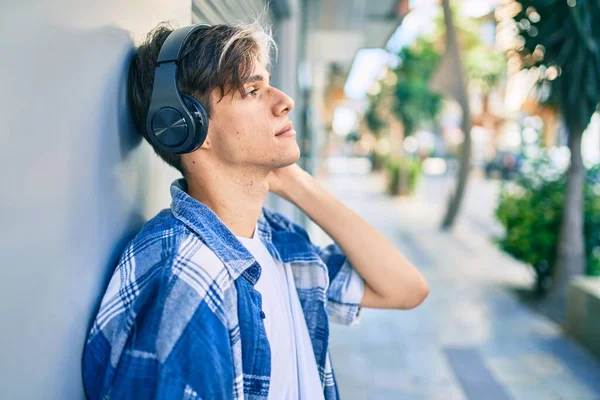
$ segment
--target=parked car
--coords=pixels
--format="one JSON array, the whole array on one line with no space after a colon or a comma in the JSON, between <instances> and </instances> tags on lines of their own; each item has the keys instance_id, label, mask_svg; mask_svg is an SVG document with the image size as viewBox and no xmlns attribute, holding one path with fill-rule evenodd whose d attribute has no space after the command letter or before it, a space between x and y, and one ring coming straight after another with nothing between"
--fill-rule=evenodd
<instances>
[{"instance_id":1,"label":"parked car","mask_svg":"<svg viewBox=\"0 0 600 400\"><path fill-rule=\"evenodd\" d=\"M499 178L504 180L513 179L519 174L523 159L520 155L514 152L506 151L499 151L494 158L488 161L484 166L486 178Z\"/></svg>"}]
</instances>

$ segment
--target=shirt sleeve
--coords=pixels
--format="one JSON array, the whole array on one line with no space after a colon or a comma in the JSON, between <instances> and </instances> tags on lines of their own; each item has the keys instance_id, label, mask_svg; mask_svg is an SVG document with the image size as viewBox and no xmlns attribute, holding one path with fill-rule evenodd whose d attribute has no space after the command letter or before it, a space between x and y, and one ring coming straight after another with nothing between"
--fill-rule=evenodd
<instances>
[{"instance_id":1,"label":"shirt sleeve","mask_svg":"<svg viewBox=\"0 0 600 400\"><path fill-rule=\"evenodd\" d=\"M330 284L327 293L327 310L329 315L329 319L333 322L346 325L352 325L359 322L359 318L361 309L360 304L364 294L365 286L364 280L354 268L339 245L335 242L325 247L321 247L314 245L305 229L282 214L271 210L266 210L269 216L288 230L296 233L304 237L316 251L327 267Z\"/></svg>"},{"instance_id":2,"label":"shirt sleeve","mask_svg":"<svg viewBox=\"0 0 600 400\"><path fill-rule=\"evenodd\" d=\"M345 325L352 325L358 323L361 309L360 304L364 294L365 286L364 280L354 268L339 246L335 242L325 247L316 247L321 258L327 266L330 283L327 293L328 300L327 307L328 314L331 321L337 323Z\"/></svg>"}]
</instances>

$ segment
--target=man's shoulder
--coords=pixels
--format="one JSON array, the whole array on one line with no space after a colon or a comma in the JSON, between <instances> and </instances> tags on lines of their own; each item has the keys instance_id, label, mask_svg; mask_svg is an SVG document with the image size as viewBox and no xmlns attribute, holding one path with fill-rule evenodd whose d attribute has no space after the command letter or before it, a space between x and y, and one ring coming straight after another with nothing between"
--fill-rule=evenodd
<instances>
[{"instance_id":1,"label":"man's shoulder","mask_svg":"<svg viewBox=\"0 0 600 400\"><path fill-rule=\"evenodd\" d=\"M175 217L169 209L164 209L146 223L139 232L129 243L127 247L122 253L118 268L126 264L133 258L137 269L160 268L163 275L174 275L185 280L188 274L196 275L203 280L214 280L221 274L225 267L223 263L209 247L190 229L181 221ZM191 279L188 283L201 294L206 294ZM144 275L142 271L137 275Z\"/></svg>"},{"instance_id":2,"label":"man's shoulder","mask_svg":"<svg viewBox=\"0 0 600 400\"><path fill-rule=\"evenodd\" d=\"M287 262L308 262L317 261L321 258L318 253L318 249L314 244L305 228L282 213L263 207L263 214L266 222L269 226L270 233L270 240L275 244L282 261Z\"/></svg>"},{"instance_id":3,"label":"man's shoulder","mask_svg":"<svg viewBox=\"0 0 600 400\"><path fill-rule=\"evenodd\" d=\"M197 235L171 214L169 210L163 210L144 224L141 230L131 239L122 252L117 266L110 280L102 301L97 320L101 326L119 314L138 313L137 307L147 307L147 302L156 302L158 294L171 298L175 293L200 304L212 295L210 301L220 301L212 294L208 295L209 290L219 293L223 292L227 285L227 281L223 277L225 266L215 254ZM216 285L221 289L215 291Z\"/></svg>"},{"instance_id":4,"label":"man's shoulder","mask_svg":"<svg viewBox=\"0 0 600 400\"><path fill-rule=\"evenodd\" d=\"M165 244L173 244L184 236L188 234L188 231L183 223L175 217L170 209L164 209L152 218L146 222L128 244L128 248L132 250L144 251L153 250L153 246Z\"/></svg>"},{"instance_id":5,"label":"man's shoulder","mask_svg":"<svg viewBox=\"0 0 600 400\"><path fill-rule=\"evenodd\" d=\"M267 207L263 207L263 214L267 223L268 223L271 229L276 232L284 231L296 233L308 240L310 240L308 234L304 228L290 218L283 214Z\"/></svg>"},{"instance_id":6,"label":"man's shoulder","mask_svg":"<svg viewBox=\"0 0 600 400\"><path fill-rule=\"evenodd\" d=\"M182 333L181 329L194 321L205 325L209 323L214 327L226 325L223 309L224 293L232 283L227 279L224 265L210 248L165 209L145 224L137 235L128 243L110 280L88 339L88 344L98 342L99 333L111 346L117 346L116 351L122 338L128 336L133 328L145 333L136 339L139 344L148 341L145 351L156 352L158 357L163 360ZM153 348L156 339L171 345ZM98 344L92 344L91 348L97 348Z\"/></svg>"}]
</instances>

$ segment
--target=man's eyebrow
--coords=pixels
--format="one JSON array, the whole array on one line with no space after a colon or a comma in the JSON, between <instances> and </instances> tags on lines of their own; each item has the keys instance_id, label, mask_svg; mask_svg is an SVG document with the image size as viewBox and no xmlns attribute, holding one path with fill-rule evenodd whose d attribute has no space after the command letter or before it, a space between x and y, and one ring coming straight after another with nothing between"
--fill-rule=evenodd
<instances>
[{"instance_id":1,"label":"man's eyebrow","mask_svg":"<svg viewBox=\"0 0 600 400\"><path fill-rule=\"evenodd\" d=\"M264 80L263 75L257 74L250 76L245 82L245 84L250 83L262 81ZM271 75L269 75L269 83L271 79Z\"/></svg>"}]
</instances>

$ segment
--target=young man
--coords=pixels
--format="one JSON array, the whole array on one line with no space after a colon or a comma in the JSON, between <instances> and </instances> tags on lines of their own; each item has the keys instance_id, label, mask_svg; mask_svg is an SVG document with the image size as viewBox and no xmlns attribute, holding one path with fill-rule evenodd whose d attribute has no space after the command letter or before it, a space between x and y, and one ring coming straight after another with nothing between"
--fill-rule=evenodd
<instances>
[{"instance_id":1,"label":"young man","mask_svg":"<svg viewBox=\"0 0 600 400\"><path fill-rule=\"evenodd\" d=\"M200 101L209 115L207 136L195 150L177 154L156 145L156 137L165 132L148 123L149 110L158 115L153 106L158 54L172 30L160 24L138 50L132 62L129 79L129 95L135 123L148 140L150 126L156 136L151 141L158 155L184 176L171 184L172 205L147 222L125 249L107 289L87 341L83 362L84 385L89 398L140 399L337 399L338 392L328 352L329 320L346 324L355 322L362 307L408 309L418 306L428 296L428 286L422 276L386 238L320 186L310 175L296 165L300 153L289 117L294 101L269 83L268 58L272 41L269 30L256 23L247 25L218 25L193 31L181 45L176 82L178 91ZM262 207L269 190L297 205L336 242L322 249L312 244L305 230L278 213Z\"/></svg>"}]
</instances>

